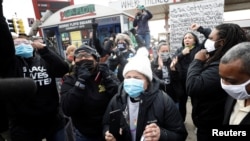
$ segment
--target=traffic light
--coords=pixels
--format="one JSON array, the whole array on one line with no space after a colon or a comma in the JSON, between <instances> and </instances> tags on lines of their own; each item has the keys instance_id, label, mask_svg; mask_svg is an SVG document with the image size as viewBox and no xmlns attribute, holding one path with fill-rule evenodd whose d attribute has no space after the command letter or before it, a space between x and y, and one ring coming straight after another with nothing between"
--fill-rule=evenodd
<instances>
[{"instance_id":1,"label":"traffic light","mask_svg":"<svg viewBox=\"0 0 250 141\"><path fill-rule=\"evenodd\" d=\"M23 20L22 19L18 19L16 22L16 25L18 29L18 33L20 34L21 33L25 33L25 28L24 27Z\"/></svg>"},{"instance_id":2,"label":"traffic light","mask_svg":"<svg viewBox=\"0 0 250 141\"><path fill-rule=\"evenodd\" d=\"M16 32L17 34L16 23L16 22L14 18L13 19L9 19L7 20L10 32Z\"/></svg>"}]
</instances>

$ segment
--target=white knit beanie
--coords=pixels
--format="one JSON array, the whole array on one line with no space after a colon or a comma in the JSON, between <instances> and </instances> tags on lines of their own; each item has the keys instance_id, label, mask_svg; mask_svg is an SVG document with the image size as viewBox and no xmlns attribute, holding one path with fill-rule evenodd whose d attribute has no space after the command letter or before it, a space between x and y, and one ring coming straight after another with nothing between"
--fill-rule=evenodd
<instances>
[{"instance_id":1,"label":"white knit beanie","mask_svg":"<svg viewBox=\"0 0 250 141\"><path fill-rule=\"evenodd\" d=\"M123 77L125 77L125 74L130 71L133 70L134 70L144 75L145 75L151 82L153 77L152 74L151 64L148 56L149 54L148 49L147 51L146 47L142 47L138 49L136 55L134 57L130 58L129 62L125 65L123 72Z\"/></svg>"}]
</instances>

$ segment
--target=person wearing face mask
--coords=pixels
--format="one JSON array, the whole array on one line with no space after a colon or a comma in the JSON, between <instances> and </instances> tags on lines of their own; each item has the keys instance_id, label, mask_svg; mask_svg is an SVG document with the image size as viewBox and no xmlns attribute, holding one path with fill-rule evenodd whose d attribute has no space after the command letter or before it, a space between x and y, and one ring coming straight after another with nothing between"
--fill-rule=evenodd
<instances>
[{"instance_id":1,"label":"person wearing face mask","mask_svg":"<svg viewBox=\"0 0 250 141\"><path fill-rule=\"evenodd\" d=\"M228 96L226 101L224 119L223 123L226 125L250 125L250 66L249 64L250 60L249 55L250 57L250 43L248 42L243 42L245 43L240 43L231 48L231 49L224 54L220 61L219 68L219 72L221 79L221 85L223 89L227 92Z\"/></svg>"},{"instance_id":2,"label":"person wearing face mask","mask_svg":"<svg viewBox=\"0 0 250 141\"><path fill-rule=\"evenodd\" d=\"M31 77L36 83L38 88L36 93L34 97L25 101L12 103L8 104L7 108L10 115L10 130L12 141L33 140L37 140L45 138L50 141L55 140L65 140L64 135L64 126L65 122L62 114L58 111L59 105L59 98L55 79L62 77L66 72L67 74L69 68L62 58L53 52L48 49L45 45L38 42L33 42L31 45L29 40L22 38L16 38L14 41L15 49L14 66L10 65L10 69L7 77ZM45 106L44 103L48 103ZM17 103L20 106L16 106Z\"/></svg>"},{"instance_id":3,"label":"person wearing face mask","mask_svg":"<svg viewBox=\"0 0 250 141\"><path fill-rule=\"evenodd\" d=\"M63 113L67 116L71 118L74 128L73 130L76 141L102 141L102 118L108 104L108 103L117 91L119 83L119 81L112 71L108 68L107 64L99 63L99 55L95 49L87 45L83 45L74 51L74 57L75 65L74 72L70 75L65 76L61 88L61 100Z\"/></svg>"},{"instance_id":4,"label":"person wearing face mask","mask_svg":"<svg viewBox=\"0 0 250 141\"><path fill-rule=\"evenodd\" d=\"M219 63L221 58L230 48L239 43L246 41L246 37L244 32L240 26L236 24L229 23L225 23L216 26L209 35L204 45L206 49L203 49L196 53L193 61L190 63L187 74L186 85L187 94L190 96L192 105L192 119L194 124L197 128L197 141L210 141L213 139L211 135L211 128L215 128L222 125L223 120L224 116L224 109L227 93L223 90L221 86L221 82L219 74Z\"/></svg>"},{"instance_id":5,"label":"person wearing face mask","mask_svg":"<svg viewBox=\"0 0 250 141\"><path fill-rule=\"evenodd\" d=\"M28 94L21 91L16 94L20 96L24 96L21 100L15 97L11 97L11 101L7 100L5 102L4 108L6 108L6 114L8 117L9 122L7 122L8 128L10 130L11 140L14 141L38 141L44 139L48 141L65 141L64 127L65 121L62 114L59 111L59 97L56 85L56 79L61 77L68 72L68 66L64 59L49 49L46 45L41 43L38 41L31 42L24 38L17 37L13 40L4 16L3 13L2 1L0 1L0 38L1 36L0 45L0 61L1 65L0 74L0 78L23 78L29 77L33 79L37 87L37 92L31 96L33 97L24 97ZM1 110L1 117L4 114Z\"/></svg>"},{"instance_id":6,"label":"person wearing face mask","mask_svg":"<svg viewBox=\"0 0 250 141\"><path fill-rule=\"evenodd\" d=\"M122 73L124 67L128 61L132 56L134 56L135 51L129 36L125 34L121 33L119 33L118 35L117 33L114 44L115 48L113 48L113 50L110 56L109 57L108 61L109 67L117 76L120 81L124 81L122 80L124 79Z\"/></svg>"},{"instance_id":7,"label":"person wearing face mask","mask_svg":"<svg viewBox=\"0 0 250 141\"><path fill-rule=\"evenodd\" d=\"M166 42L162 42L158 45L157 50L157 55L156 59L153 60L151 64L153 72L159 79L160 83L160 88L165 92L173 99L177 106L178 108L178 104L180 96L184 93L182 87L181 88L180 78L178 73L179 72L174 69L172 69L171 70L170 65L172 61L172 56L170 51L170 47Z\"/></svg>"},{"instance_id":8,"label":"person wearing face mask","mask_svg":"<svg viewBox=\"0 0 250 141\"><path fill-rule=\"evenodd\" d=\"M136 54L126 65L123 71L124 78L125 78L123 82L119 88L118 92L111 100L103 118L103 132L106 141L113 141L115 140L124 141L165 140L185 141L187 136L187 132L183 123L179 112L173 101L169 96L159 89L159 82L153 76L151 65L148 55L149 55L148 51L144 46L138 49ZM113 116L115 111L121 111L117 112L116 116ZM113 121L117 121L115 125L114 125Z\"/></svg>"}]
</instances>

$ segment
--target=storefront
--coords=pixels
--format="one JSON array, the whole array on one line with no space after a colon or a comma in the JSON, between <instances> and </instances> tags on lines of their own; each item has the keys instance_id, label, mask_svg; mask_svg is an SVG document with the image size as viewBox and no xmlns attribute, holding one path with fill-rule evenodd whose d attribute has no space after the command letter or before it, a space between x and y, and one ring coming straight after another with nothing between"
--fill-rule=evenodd
<instances>
[{"instance_id":1,"label":"storefront","mask_svg":"<svg viewBox=\"0 0 250 141\"><path fill-rule=\"evenodd\" d=\"M94 19L98 25L97 32L97 36L102 44L104 38L109 36L113 33L120 33L127 30L131 29L131 20L130 20L132 16L126 13L104 6L91 4L83 5L75 5L69 6L59 10L48 18L40 27L42 29L43 35L47 45L51 47L57 51L61 56L65 57L64 53L68 44L72 44L78 47L89 39L89 34L92 30L92 23Z\"/></svg>"}]
</instances>

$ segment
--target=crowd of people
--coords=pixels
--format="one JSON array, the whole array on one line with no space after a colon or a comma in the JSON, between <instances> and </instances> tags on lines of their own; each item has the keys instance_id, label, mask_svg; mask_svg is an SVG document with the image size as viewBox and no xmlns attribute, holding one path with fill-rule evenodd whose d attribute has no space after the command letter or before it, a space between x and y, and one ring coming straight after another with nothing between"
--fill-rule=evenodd
<instances>
[{"instance_id":1,"label":"crowd of people","mask_svg":"<svg viewBox=\"0 0 250 141\"><path fill-rule=\"evenodd\" d=\"M0 94L0 141L41 141L45 139L49 141L170 141L186 141L188 134L185 126L187 110L187 100L190 96L192 107L192 118L194 125L197 129L197 141L209 141L214 140L210 133L213 128L231 125L250 125L250 70L249 66L250 44L244 31L238 24L226 23L218 25L213 29L206 28L196 23L190 25L191 30L200 32L206 39L200 42L195 32L188 32L183 35L182 46L172 54L171 45L166 41L161 41L156 48L155 56L150 61L150 31L147 22L154 16L142 5L137 6L133 28L129 32L135 36L138 46L134 47L129 37L128 32L113 34L101 43L96 36L98 24L94 22L92 26L93 30L91 38L87 43L83 44L78 48L72 45L67 46L65 59L44 44L42 38L35 38L31 40L22 36L13 36L10 32L3 13L2 0L0 0L0 39L0 63L2 67L0 71L0 80L11 78L31 78L36 86L36 92L18 91L12 94L12 97ZM60 77L60 88L57 82Z\"/></svg>"}]
</instances>

